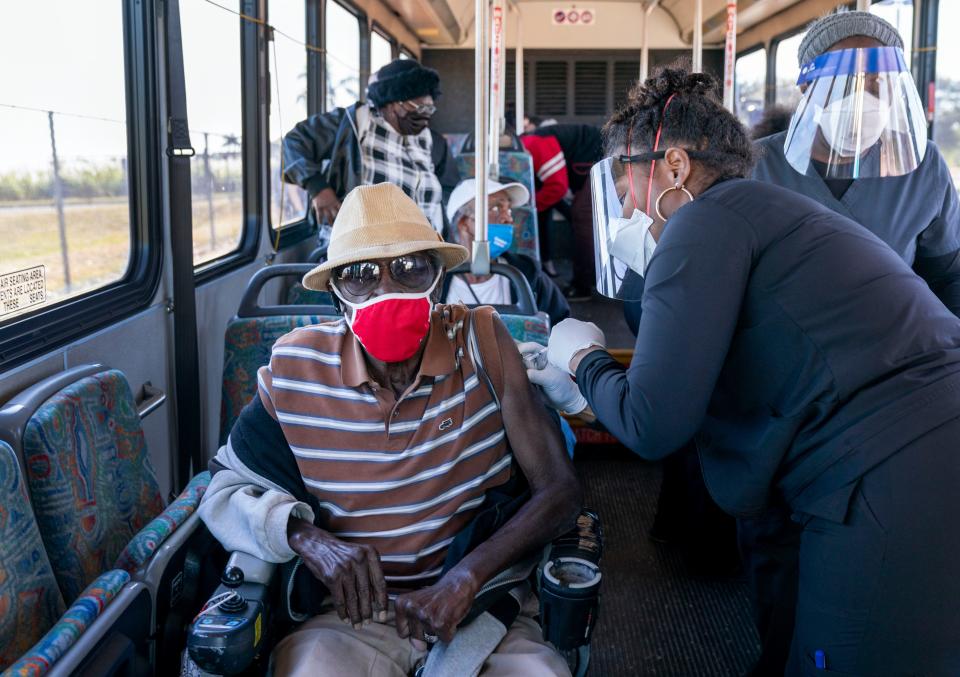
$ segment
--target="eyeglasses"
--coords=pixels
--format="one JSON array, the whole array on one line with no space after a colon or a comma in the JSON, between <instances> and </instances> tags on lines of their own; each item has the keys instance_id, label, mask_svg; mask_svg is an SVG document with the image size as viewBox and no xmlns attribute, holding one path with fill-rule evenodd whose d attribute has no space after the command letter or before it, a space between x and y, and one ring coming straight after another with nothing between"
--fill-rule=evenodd
<instances>
[{"instance_id":1,"label":"eyeglasses","mask_svg":"<svg viewBox=\"0 0 960 677\"><path fill-rule=\"evenodd\" d=\"M512 216L511 204L509 199L501 199L492 203L488 203L488 214L492 215L496 214L497 218L506 219Z\"/></svg>"},{"instance_id":2,"label":"eyeglasses","mask_svg":"<svg viewBox=\"0 0 960 677\"><path fill-rule=\"evenodd\" d=\"M512 208L509 200L502 200L488 204L488 220L492 222L494 221L501 220L504 222L512 218ZM468 213L468 217L475 220L475 212L471 209Z\"/></svg>"},{"instance_id":3,"label":"eyeglasses","mask_svg":"<svg viewBox=\"0 0 960 677\"><path fill-rule=\"evenodd\" d=\"M630 155L620 155L615 159L622 164L641 163L657 160L661 160L665 157L666 151L656 151Z\"/></svg>"},{"instance_id":4,"label":"eyeglasses","mask_svg":"<svg viewBox=\"0 0 960 677\"><path fill-rule=\"evenodd\" d=\"M411 292L423 292L430 288L437 276L437 265L432 257L426 254L414 253L399 256L389 261L363 261L346 265L334 271L334 280L338 289L356 298L366 297L373 293L380 285L385 266L391 278L400 286Z\"/></svg>"},{"instance_id":5,"label":"eyeglasses","mask_svg":"<svg viewBox=\"0 0 960 677\"><path fill-rule=\"evenodd\" d=\"M408 100L401 103L404 107L411 106L410 112L421 116L425 116L429 117L435 114L437 109L435 105L431 103L417 103L411 100Z\"/></svg>"}]
</instances>

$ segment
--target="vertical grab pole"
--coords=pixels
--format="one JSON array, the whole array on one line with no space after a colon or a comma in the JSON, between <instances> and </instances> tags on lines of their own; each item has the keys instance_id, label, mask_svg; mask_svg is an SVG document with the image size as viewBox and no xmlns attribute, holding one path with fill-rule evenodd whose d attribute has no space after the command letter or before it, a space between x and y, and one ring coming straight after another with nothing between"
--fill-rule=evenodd
<instances>
[{"instance_id":1,"label":"vertical grab pole","mask_svg":"<svg viewBox=\"0 0 960 677\"><path fill-rule=\"evenodd\" d=\"M488 60L489 0L475 0L475 129L474 134L475 156L475 220L476 230L472 253L471 270L474 274L482 275L489 274L490 264L487 234L488 216L486 208L487 156L488 86L487 79L489 73Z\"/></svg>"},{"instance_id":2,"label":"vertical grab pole","mask_svg":"<svg viewBox=\"0 0 960 677\"><path fill-rule=\"evenodd\" d=\"M693 31L692 60L692 68L693 72L702 72L702 57L703 45L702 41L703 31L703 0L696 0Z\"/></svg>"},{"instance_id":3,"label":"vertical grab pole","mask_svg":"<svg viewBox=\"0 0 960 677\"><path fill-rule=\"evenodd\" d=\"M642 24L642 41L639 78L641 82L645 81L648 77L649 67L649 32L648 30L651 7L643 7Z\"/></svg>"},{"instance_id":4,"label":"vertical grab pole","mask_svg":"<svg viewBox=\"0 0 960 677\"><path fill-rule=\"evenodd\" d=\"M726 9L727 8L724 73L723 98L724 105L728 110L735 113L735 74L737 19L737 0L727 0Z\"/></svg>"},{"instance_id":5,"label":"vertical grab pole","mask_svg":"<svg viewBox=\"0 0 960 677\"><path fill-rule=\"evenodd\" d=\"M871 3L871 0L857 0L856 7L857 11L869 11L869 7Z\"/></svg>"},{"instance_id":6,"label":"vertical grab pole","mask_svg":"<svg viewBox=\"0 0 960 677\"><path fill-rule=\"evenodd\" d=\"M522 31L522 14L521 9L518 3L514 3L513 8L517 17L517 32L515 54L515 130L518 135L524 132L524 119L525 115L524 106L524 61Z\"/></svg>"},{"instance_id":7,"label":"vertical grab pole","mask_svg":"<svg viewBox=\"0 0 960 677\"><path fill-rule=\"evenodd\" d=\"M491 0L491 48L490 71L490 108L489 145L487 151L487 160L489 167L488 176L493 179L499 179L499 155L500 137L504 114L504 101L505 21L504 0ZM484 204L477 201L477 205Z\"/></svg>"},{"instance_id":8,"label":"vertical grab pole","mask_svg":"<svg viewBox=\"0 0 960 677\"><path fill-rule=\"evenodd\" d=\"M640 81L643 82L649 77L649 24L652 13L659 4L659 0L648 0L643 8L642 25L642 40L640 70Z\"/></svg>"}]
</instances>

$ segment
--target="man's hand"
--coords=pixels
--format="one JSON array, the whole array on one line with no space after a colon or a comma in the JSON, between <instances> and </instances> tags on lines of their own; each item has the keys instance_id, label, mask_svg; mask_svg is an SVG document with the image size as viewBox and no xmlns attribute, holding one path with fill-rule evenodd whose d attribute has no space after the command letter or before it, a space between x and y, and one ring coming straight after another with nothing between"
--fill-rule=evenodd
<instances>
[{"instance_id":1,"label":"man's hand","mask_svg":"<svg viewBox=\"0 0 960 677\"><path fill-rule=\"evenodd\" d=\"M415 640L428 640L437 637L446 643L452 640L458 625L466 616L472 605L479 587L472 575L452 569L432 586L398 596L395 603L397 631L400 637Z\"/></svg>"},{"instance_id":2,"label":"man's hand","mask_svg":"<svg viewBox=\"0 0 960 677\"><path fill-rule=\"evenodd\" d=\"M341 619L349 619L356 629L364 622L373 619L376 610L376 620L385 621L388 601L386 585L377 551L370 546L344 542L304 520L292 517L288 524L288 541L290 546L301 558L313 576L325 585L333 597L337 612Z\"/></svg>"},{"instance_id":3,"label":"man's hand","mask_svg":"<svg viewBox=\"0 0 960 677\"><path fill-rule=\"evenodd\" d=\"M341 205L336 193L330 188L325 188L318 193L313 197L311 202L319 223L333 224Z\"/></svg>"}]
</instances>

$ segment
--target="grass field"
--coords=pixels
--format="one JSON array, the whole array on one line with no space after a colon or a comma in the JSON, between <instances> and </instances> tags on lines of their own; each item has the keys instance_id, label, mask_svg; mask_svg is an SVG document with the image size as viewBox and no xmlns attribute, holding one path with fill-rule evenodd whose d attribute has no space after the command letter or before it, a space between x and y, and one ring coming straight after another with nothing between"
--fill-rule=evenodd
<instances>
[{"instance_id":1,"label":"grass field","mask_svg":"<svg viewBox=\"0 0 960 677\"><path fill-rule=\"evenodd\" d=\"M65 206L66 235L71 281L69 291L65 283L56 210L53 206L13 206L9 202L0 208L0 274L6 273L42 264L46 267L47 305L119 280L127 270L130 253L130 228L128 203L124 201L100 202L72 202ZM239 194L214 195L215 246L212 244L208 202L202 197L194 200L193 215L194 245L194 262L200 263L226 253L237 247L242 227L242 200ZM15 315L3 317L6 321Z\"/></svg>"}]
</instances>

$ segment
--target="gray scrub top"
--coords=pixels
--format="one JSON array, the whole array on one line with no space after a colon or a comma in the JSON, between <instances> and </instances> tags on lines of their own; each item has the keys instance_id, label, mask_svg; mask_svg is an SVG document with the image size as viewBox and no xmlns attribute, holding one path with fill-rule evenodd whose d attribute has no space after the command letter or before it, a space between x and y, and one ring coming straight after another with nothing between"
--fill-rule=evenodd
<instances>
[{"instance_id":1,"label":"gray scrub top","mask_svg":"<svg viewBox=\"0 0 960 677\"><path fill-rule=\"evenodd\" d=\"M805 175L798 172L788 163L784 155L785 131L757 141L759 158L752 178L784 187L809 197L838 213L859 223L872 232L888 245L925 280L934 292L954 314L960 316L960 203L949 171L936 145L929 141L922 164L913 172L900 177L864 178L854 180L840 199L836 199L812 165Z\"/></svg>"}]
</instances>

